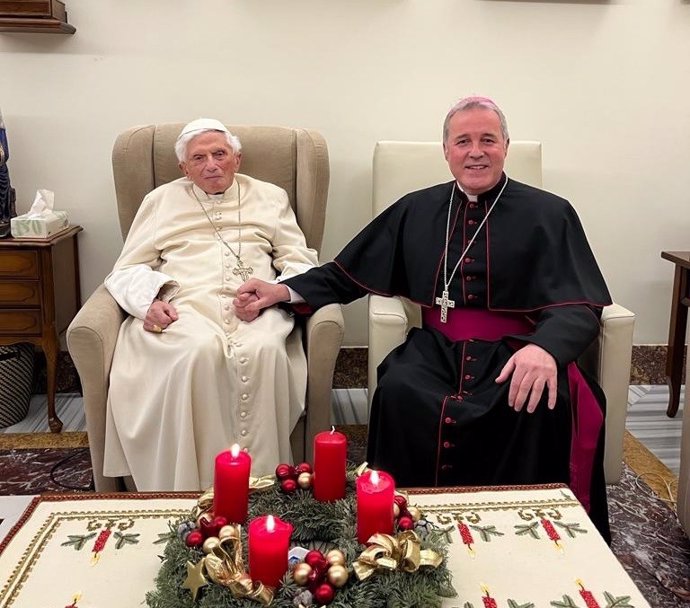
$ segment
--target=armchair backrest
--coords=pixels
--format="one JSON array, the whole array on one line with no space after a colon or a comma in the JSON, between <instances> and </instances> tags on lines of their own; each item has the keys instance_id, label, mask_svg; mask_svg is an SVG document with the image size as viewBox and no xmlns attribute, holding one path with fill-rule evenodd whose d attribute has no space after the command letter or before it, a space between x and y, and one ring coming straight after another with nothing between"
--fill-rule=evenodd
<instances>
[{"instance_id":1,"label":"armchair backrest","mask_svg":"<svg viewBox=\"0 0 690 608\"><path fill-rule=\"evenodd\" d=\"M329 163L326 142L320 134L313 130L265 126L240 126L226 125L230 131L240 139L242 146L241 173L278 185L286 191L308 245L318 251L322 245L329 180ZM130 128L118 136L113 147L112 162L121 233L125 238L141 202L146 194L155 188L182 176L174 150L174 144L185 123L161 123Z\"/></svg>"},{"instance_id":2,"label":"armchair backrest","mask_svg":"<svg viewBox=\"0 0 690 608\"><path fill-rule=\"evenodd\" d=\"M444 157L442 142L381 141L376 144L373 160L373 216L377 215L391 204L407 193L440 183L451 181L452 177ZM534 141L510 141L505 169L507 175L519 181L538 187L542 185L541 143Z\"/></svg>"}]
</instances>

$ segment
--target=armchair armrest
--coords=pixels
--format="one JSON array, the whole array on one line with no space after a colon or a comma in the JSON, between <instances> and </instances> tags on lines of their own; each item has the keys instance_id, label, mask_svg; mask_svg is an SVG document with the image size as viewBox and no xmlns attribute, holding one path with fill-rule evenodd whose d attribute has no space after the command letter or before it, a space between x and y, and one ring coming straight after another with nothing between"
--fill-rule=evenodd
<instances>
[{"instance_id":1,"label":"armchair armrest","mask_svg":"<svg viewBox=\"0 0 690 608\"><path fill-rule=\"evenodd\" d=\"M120 326L126 315L102 284L97 289L86 302L72 321L67 331L67 342L69 351L79 374L82 385L83 397L96 491L108 491L116 489L116 480L102 476L105 434L106 406L110 369Z\"/></svg>"},{"instance_id":2,"label":"armchair armrest","mask_svg":"<svg viewBox=\"0 0 690 608\"><path fill-rule=\"evenodd\" d=\"M408 315L402 300L398 297L387 297L376 295L369 295L368 304L368 319L369 337L368 360L368 397L370 406L377 381L377 369L379 365L389 352L404 342L409 328Z\"/></svg>"},{"instance_id":3,"label":"armchair armrest","mask_svg":"<svg viewBox=\"0 0 690 608\"><path fill-rule=\"evenodd\" d=\"M622 306L615 303L604 308L600 321L601 328L599 336L580 359L581 366L595 378L604 392L607 402L606 425L606 448L604 462L606 483L615 483L621 478L623 455L623 443L627 410L635 314Z\"/></svg>"},{"instance_id":4,"label":"armchair armrest","mask_svg":"<svg viewBox=\"0 0 690 608\"><path fill-rule=\"evenodd\" d=\"M635 314L622 306L615 303L604 308L602 313L598 370L598 379L607 399L606 440L606 449L604 463L606 483L613 483L619 480L622 472L623 444L627 411Z\"/></svg>"},{"instance_id":5,"label":"armchair armrest","mask_svg":"<svg viewBox=\"0 0 690 608\"><path fill-rule=\"evenodd\" d=\"M307 397L307 407L304 436L304 451L306 460L311 462L313 458L313 438L317 433L329 428L331 424L331 396L333 375L337 358L344 337L344 322L341 304L330 304L319 309L307 319L305 331L305 348L308 366Z\"/></svg>"}]
</instances>

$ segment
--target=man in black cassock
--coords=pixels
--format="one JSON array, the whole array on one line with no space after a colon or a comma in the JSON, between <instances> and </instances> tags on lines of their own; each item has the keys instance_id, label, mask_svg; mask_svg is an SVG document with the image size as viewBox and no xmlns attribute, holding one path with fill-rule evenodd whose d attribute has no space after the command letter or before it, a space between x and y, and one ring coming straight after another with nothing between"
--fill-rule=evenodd
<instances>
[{"instance_id":1,"label":"man in black cassock","mask_svg":"<svg viewBox=\"0 0 690 608\"><path fill-rule=\"evenodd\" d=\"M422 306L423 328L410 330L407 339L380 364L369 424L368 463L392 474L400 487L568 483L607 541L609 534L603 469L605 400L601 389L581 373L575 361L598 335L601 309L612 301L574 209L562 198L508 178L503 171L509 140L505 116L489 98L469 97L457 103L446 116L443 132L444 155L455 180L405 195L365 227L332 262L274 285L251 279L240 288L235 304L238 317L251 322L265 306L288 301L298 312L336 302L347 303L369 293L406 297Z\"/></svg>"}]
</instances>

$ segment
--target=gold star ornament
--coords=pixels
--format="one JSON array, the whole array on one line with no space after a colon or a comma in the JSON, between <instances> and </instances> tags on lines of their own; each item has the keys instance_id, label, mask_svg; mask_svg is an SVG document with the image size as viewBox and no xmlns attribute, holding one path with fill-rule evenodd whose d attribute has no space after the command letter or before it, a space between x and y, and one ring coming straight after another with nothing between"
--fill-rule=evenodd
<instances>
[{"instance_id":1,"label":"gold star ornament","mask_svg":"<svg viewBox=\"0 0 690 608\"><path fill-rule=\"evenodd\" d=\"M187 573L187 577L181 586L190 590L195 601L196 599L199 588L209 584L203 573L204 564L204 560L202 559L195 565L188 561L186 562Z\"/></svg>"}]
</instances>

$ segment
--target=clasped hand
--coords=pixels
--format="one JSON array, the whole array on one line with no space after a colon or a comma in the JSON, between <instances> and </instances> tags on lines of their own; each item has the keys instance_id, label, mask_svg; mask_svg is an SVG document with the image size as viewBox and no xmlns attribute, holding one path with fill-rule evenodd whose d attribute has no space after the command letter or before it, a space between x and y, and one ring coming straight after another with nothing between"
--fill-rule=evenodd
<instances>
[{"instance_id":1,"label":"clasped hand","mask_svg":"<svg viewBox=\"0 0 690 608\"><path fill-rule=\"evenodd\" d=\"M285 285L268 283L259 279L252 278L243 284L237 291L237 296L233 301L235 313L239 319L246 322L250 322L257 318L262 310L277 303L290 300L290 294L288 289Z\"/></svg>"},{"instance_id":2,"label":"clasped hand","mask_svg":"<svg viewBox=\"0 0 690 608\"><path fill-rule=\"evenodd\" d=\"M517 412L521 411L526 402L528 414L534 412L540 400L545 387L548 392L548 409L554 409L556 404L557 390L557 367L554 357L544 349L534 344L528 344L515 352L505 365L496 379L496 383L504 383L512 374L508 397L508 404Z\"/></svg>"},{"instance_id":3,"label":"clasped hand","mask_svg":"<svg viewBox=\"0 0 690 608\"><path fill-rule=\"evenodd\" d=\"M179 318L174 306L170 303L155 299L149 308L145 317L143 326L144 330L155 333L160 333Z\"/></svg>"}]
</instances>

